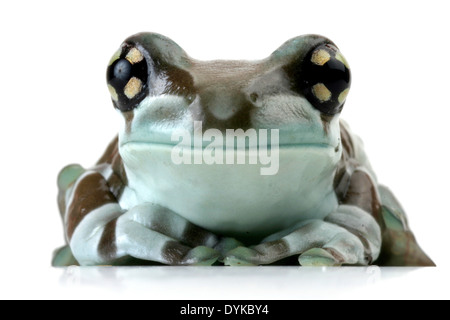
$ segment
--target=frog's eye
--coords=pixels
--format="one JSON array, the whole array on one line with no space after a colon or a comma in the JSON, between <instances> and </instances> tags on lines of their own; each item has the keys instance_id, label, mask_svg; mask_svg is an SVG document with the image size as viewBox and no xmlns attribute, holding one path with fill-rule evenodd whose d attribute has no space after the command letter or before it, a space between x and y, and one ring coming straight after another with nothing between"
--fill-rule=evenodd
<instances>
[{"instance_id":1,"label":"frog's eye","mask_svg":"<svg viewBox=\"0 0 450 320\"><path fill-rule=\"evenodd\" d=\"M333 115L341 112L349 90L351 81L351 76L348 64L338 49L332 44L322 44L312 50L308 53L303 61L301 68L301 85L303 94L314 107L323 113L329 115Z\"/></svg>"},{"instance_id":2,"label":"frog's eye","mask_svg":"<svg viewBox=\"0 0 450 320\"><path fill-rule=\"evenodd\" d=\"M115 107L123 112L129 111L137 107L140 102L145 98L148 87L147 81L148 77L148 66L146 60L140 50L135 47L124 45L112 58L107 70L107 81L109 90Z\"/></svg>"}]
</instances>

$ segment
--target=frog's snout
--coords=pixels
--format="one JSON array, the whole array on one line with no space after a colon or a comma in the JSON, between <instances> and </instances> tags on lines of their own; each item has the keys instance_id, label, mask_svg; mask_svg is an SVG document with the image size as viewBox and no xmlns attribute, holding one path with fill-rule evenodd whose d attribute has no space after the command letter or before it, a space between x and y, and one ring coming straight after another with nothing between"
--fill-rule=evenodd
<instances>
[{"instance_id":1,"label":"frog's snout","mask_svg":"<svg viewBox=\"0 0 450 320\"><path fill-rule=\"evenodd\" d=\"M199 94L197 101L205 128L221 128L232 129L245 128L249 127L251 121L250 117L251 111L255 107L244 92L233 92L222 90L209 90Z\"/></svg>"}]
</instances>

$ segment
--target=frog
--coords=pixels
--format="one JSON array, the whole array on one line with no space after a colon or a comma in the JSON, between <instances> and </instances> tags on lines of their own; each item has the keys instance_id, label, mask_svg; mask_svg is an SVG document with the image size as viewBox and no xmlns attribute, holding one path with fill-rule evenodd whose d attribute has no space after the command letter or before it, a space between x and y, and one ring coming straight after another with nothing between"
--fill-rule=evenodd
<instances>
[{"instance_id":1,"label":"frog","mask_svg":"<svg viewBox=\"0 0 450 320\"><path fill-rule=\"evenodd\" d=\"M121 129L95 165L89 168L74 164L65 167L58 176L58 204L63 222L66 245L54 252L53 266L138 265L216 265L239 266L284 265L319 266L370 265L394 266L434 266L433 262L419 246L409 226L405 212L391 190L379 183L366 154L362 141L340 117L350 89L351 75L349 64L335 43L323 36L311 34L295 37L284 43L267 58L260 60L220 60L202 61L192 58L174 41L158 33L144 32L133 35L124 41L107 66L107 85L114 108L121 120ZM231 131L238 136L250 138L248 132L256 134L257 140L245 140L244 147L224 150L240 152L249 158L249 151L267 148L277 156L277 168L270 174L262 175L262 163L174 162L174 150L189 150L197 160L210 147L211 137L197 144L195 134L217 133L224 136ZM190 140L173 139L175 132L184 132ZM263 136L269 129L274 140Z\"/></svg>"}]
</instances>

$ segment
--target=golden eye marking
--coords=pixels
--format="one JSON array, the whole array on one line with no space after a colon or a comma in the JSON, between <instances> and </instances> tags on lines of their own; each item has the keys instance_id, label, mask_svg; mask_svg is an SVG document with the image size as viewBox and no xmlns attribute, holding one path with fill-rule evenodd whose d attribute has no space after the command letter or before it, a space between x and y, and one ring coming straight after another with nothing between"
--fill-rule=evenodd
<instances>
[{"instance_id":1,"label":"golden eye marking","mask_svg":"<svg viewBox=\"0 0 450 320\"><path fill-rule=\"evenodd\" d=\"M348 68L346 69L350 69L350 68L347 61L343 55L340 52L336 53L336 54L335 58L342 63Z\"/></svg>"},{"instance_id":2,"label":"golden eye marking","mask_svg":"<svg viewBox=\"0 0 450 320\"><path fill-rule=\"evenodd\" d=\"M312 91L315 97L321 102L325 102L330 100L332 95L332 94L328 89L323 83L318 83L312 87Z\"/></svg>"},{"instance_id":3,"label":"golden eye marking","mask_svg":"<svg viewBox=\"0 0 450 320\"><path fill-rule=\"evenodd\" d=\"M143 60L144 58L142 54L138 49L134 48L132 48L128 53L126 57L126 58L130 63L134 64L139 62Z\"/></svg>"},{"instance_id":4,"label":"golden eye marking","mask_svg":"<svg viewBox=\"0 0 450 320\"><path fill-rule=\"evenodd\" d=\"M349 88L348 88L344 90L340 93L340 94L338 98L339 103L343 103L347 97L347 96L349 92Z\"/></svg>"},{"instance_id":5,"label":"golden eye marking","mask_svg":"<svg viewBox=\"0 0 450 320\"><path fill-rule=\"evenodd\" d=\"M116 103L118 100L118 95L115 89L115 88L110 85L108 85L108 88L112 98Z\"/></svg>"},{"instance_id":6,"label":"golden eye marking","mask_svg":"<svg viewBox=\"0 0 450 320\"><path fill-rule=\"evenodd\" d=\"M129 99L133 99L142 89L142 81L139 79L135 77L132 77L127 84L124 89L124 93L127 97Z\"/></svg>"},{"instance_id":7,"label":"golden eye marking","mask_svg":"<svg viewBox=\"0 0 450 320\"><path fill-rule=\"evenodd\" d=\"M115 61L119 59L122 51L122 49L118 49L114 54L110 60L108 66L111 66Z\"/></svg>"},{"instance_id":8,"label":"golden eye marking","mask_svg":"<svg viewBox=\"0 0 450 320\"><path fill-rule=\"evenodd\" d=\"M313 54L310 61L317 65L322 66L329 61L331 57L329 53L325 50L323 49L319 49L321 50L316 50Z\"/></svg>"}]
</instances>

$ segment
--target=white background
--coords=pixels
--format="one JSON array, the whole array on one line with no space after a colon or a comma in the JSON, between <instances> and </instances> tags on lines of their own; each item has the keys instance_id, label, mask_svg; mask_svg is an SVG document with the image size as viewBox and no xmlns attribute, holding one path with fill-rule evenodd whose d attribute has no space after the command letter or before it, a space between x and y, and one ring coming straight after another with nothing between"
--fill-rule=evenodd
<instances>
[{"instance_id":1,"label":"white background","mask_svg":"<svg viewBox=\"0 0 450 320\"><path fill-rule=\"evenodd\" d=\"M449 11L444 1L221 1L79 1L3 1L0 5L0 77L1 143L0 298L201 298L448 298L449 270L449 162L450 70ZM352 67L353 84L342 116L362 138L380 181L389 186L398 196L408 213L411 226L422 246L438 265L437 269L400 271L369 269L310 270L297 268L213 269L184 268L124 269L53 269L49 267L52 250L63 244L62 228L56 204L56 176L61 167L69 163L93 164L116 132L118 116L112 106L105 83L105 70L109 59L125 38L140 31L158 32L172 38L196 59L257 59L266 57L286 40L301 34L316 33L328 36L338 45Z\"/></svg>"}]
</instances>

